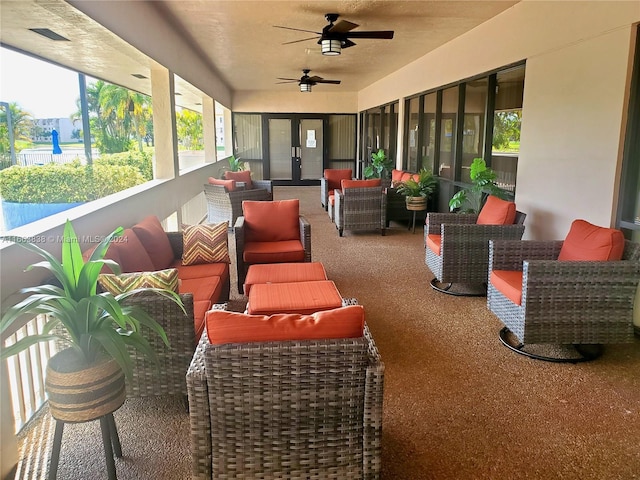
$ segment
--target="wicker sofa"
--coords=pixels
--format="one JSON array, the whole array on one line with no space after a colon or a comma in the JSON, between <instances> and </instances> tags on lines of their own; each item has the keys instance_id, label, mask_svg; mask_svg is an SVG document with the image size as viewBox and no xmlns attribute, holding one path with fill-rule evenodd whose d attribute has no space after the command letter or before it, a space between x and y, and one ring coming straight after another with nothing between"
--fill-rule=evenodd
<instances>
[{"instance_id":1,"label":"wicker sofa","mask_svg":"<svg viewBox=\"0 0 640 480\"><path fill-rule=\"evenodd\" d=\"M182 265L184 238L183 232L165 232L156 216L149 216L131 228L126 228L121 241L112 243L105 256L119 263L123 273L146 272L168 268L177 268L180 281L179 292L187 315L173 302L166 298L152 294L138 295L128 301L141 305L164 329L169 339L170 347L166 347L160 338L155 335L147 335L159 358L159 368L136 351L130 352L135 361L133 378L126 384L128 396L142 396L172 394L187 394L185 375L199 337L204 327L204 314L213 304L228 300L230 288L229 262L219 262L208 264ZM92 249L85 251L85 256L89 255Z\"/></svg>"},{"instance_id":2,"label":"wicker sofa","mask_svg":"<svg viewBox=\"0 0 640 480\"><path fill-rule=\"evenodd\" d=\"M197 348L187 374L192 453L192 479L248 478L305 480L310 478L377 479L380 475L384 367L372 336L364 323L364 333L355 338L244 342L215 345L210 342L206 329ZM225 305L215 305L216 309L224 309Z\"/></svg>"}]
</instances>

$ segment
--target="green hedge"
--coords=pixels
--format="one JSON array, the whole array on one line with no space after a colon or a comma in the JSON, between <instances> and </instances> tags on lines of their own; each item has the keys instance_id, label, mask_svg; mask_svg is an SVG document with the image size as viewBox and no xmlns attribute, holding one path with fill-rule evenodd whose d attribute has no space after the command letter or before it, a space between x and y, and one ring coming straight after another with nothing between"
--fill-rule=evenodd
<instances>
[{"instance_id":1,"label":"green hedge","mask_svg":"<svg viewBox=\"0 0 640 480\"><path fill-rule=\"evenodd\" d=\"M122 166L129 165L137 168L142 175L145 181L149 181L153 179L153 172L152 161L153 149L151 148L143 151L134 150L120 153L110 154L103 154L98 158L94 160L94 165L111 165Z\"/></svg>"},{"instance_id":2,"label":"green hedge","mask_svg":"<svg viewBox=\"0 0 640 480\"><path fill-rule=\"evenodd\" d=\"M129 165L110 165L96 164L92 166L85 166L76 162L68 164L53 164L26 166L14 166L0 171L0 196L6 201L24 203L60 203L83 202L94 200L126 189L145 182L146 180L136 167Z\"/></svg>"}]
</instances>

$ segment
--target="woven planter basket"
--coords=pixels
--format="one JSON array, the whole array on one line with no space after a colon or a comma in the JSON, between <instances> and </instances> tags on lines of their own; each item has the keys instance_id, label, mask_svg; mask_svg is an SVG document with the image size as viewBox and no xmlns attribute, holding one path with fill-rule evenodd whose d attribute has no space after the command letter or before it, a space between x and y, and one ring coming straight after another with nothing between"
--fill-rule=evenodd
<instances>
[{"instance_id":1,"label":"woven planter basket","mask_svg":"<svg viewBox=\"0 0 640 480\"><path fill-rule=\"evenodd\" d=\"M103 358L90 365L83 364L78 361L76 352L70 349L65 349L55 355L49 360L46 372L45 389L48 395L51 414L55 419L67 422L84 422L96 419L113 412L119 408L124 402L126 394L124 373L115 360L109 357Z\"/></svg>"},{"instance_id":2,"label":"woven planter basket","mask_svg":"<svg viewBox=\"0 0 640 480\"><path fill-rule=\"evenodd\" d=\"M406 206L407 210L414 211L421 211L426 210L427 198L419 196L418 197L414 197L406 196Z\"/></svg>"}]
</instances>

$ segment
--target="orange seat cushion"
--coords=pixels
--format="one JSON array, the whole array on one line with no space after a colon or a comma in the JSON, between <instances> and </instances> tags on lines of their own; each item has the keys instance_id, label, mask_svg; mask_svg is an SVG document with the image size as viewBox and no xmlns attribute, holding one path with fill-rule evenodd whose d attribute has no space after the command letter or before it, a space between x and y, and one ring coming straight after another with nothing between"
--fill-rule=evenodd
<instances>
[{"instance_id":1,"label":"orange seat cushion","mask_svg":"<svg viewBox=\"0 0 640 480\"><path fill-rule=\"evenodd\" d=\"M183 280L198 278L214 277L215 276L220 277L224 282L229 276L229 264L220 262L218 263L198 264L185 266L179 258L171 264L171 268L176 268L178 271L178 277Z\"/></svg>"},{"instance_id":2,"label":"orange seat cushion","mask_svg":"<svg viewBox=\"0 0 640 480\"><path fill-rule=\"evenodd\" d=\"M207 277L209 278L191 279L185 280L181 278L179 285L179 294L189 293L193 294L194 302L207 300L212 303L216 303L220 297L222 289L222 283L220 277Z\"/></svg>"},{"instance_id":3,"label":"orange seat cushion","mask_svg":"<svg viewBox=\"0 0 640 480\"><path fill-rule=\"evenodd\" d=\"M341 185L341 189L343 190L346 188L363 188L370 187L381 186L381 179L370 179L366 180L342 180Z\"/></svg>"},{"instance_id":4,"label":"orange seat cushion","mask_svg":"<svg viewBox=\"0 0 640 480\"><path fill-rule=\"evenodd\" d=\"M206 300L201 300L199 301L194 301L194 320L195 342L197 344L201 337L204 330L206 313L211 309L212 303Z\"/></svg>"},{"instance_id":5,"label":"orange seat cushion","mask_svg":"<svg viewBox=\"0 0 640 480\"><path fill-rule=\"evenodd\" d=\"M118 255L121 261L120 265L123 273L147 271L154 271L155 267L149 255L133 230L130 228L124 230L123 236L117 240Z\"/></svg>"},{"instance_id":6,"label":"orange seat cushion","mask_svg":"<svg viewBox=\"0 0 640 480\"><path fill-rule=\"evenodd\" d=\"M236 182L244 182L246 190L252 189L253 185L251 179L251 171L247 170L248 171L241 171L235 172L229 171L225 171L224 178L225 176L225 180L233 180Z\"/></svg>"},{"instance_id":7,"label":"orange seat cushion","mask_svg":"<svg viewBox=\"0 0 640 480\"><path fill-rule=\"evenodd\" d=\"M275 313L291 313L310 314L315 312L341 307L342 299L333 281L325 280L323 281L316 281L292 283L262 284L252 285L247 306L247 313L254 314L269 315Z\"/></svg>"},{"instance_id":8,"label":"orange seat cushion","mask_svg":"<svg viewBox=\"0 0 640 480\"><path fill-rule=\"evenodd\" d=\"M304 247L300 240L286 240L288 241L266 242L247 242L244 247L243 258L247 264L262 263L275 263L298 262L304 261L305 257Z\"/></svg>"},{"instance_id":9,"label":"orange seat cushion","mask_svg":"<svg viewBox=\"0 0 640 480\"><path fill-rule=\"evenodd\" d=\"M522 291L523 271L492 270L489 280L492 285L507 298L517 305L521 305L522 297Z\"/></svg>"},{"instance_id":10,"label":"orange seat cushion","mask_svg":"<svg viewBox=\"0 0 640 480\"><path fill-rule=\"evenodd\" d=\"M207 334L210 342L215 345L230 343L303 340L345 338L357 338L363 335L365 320L364 308L360 305L351 305L308 315L292 314L252 315L220 310L210 310L206 315Z\"/></svg>"},{"instance_id":11,"label":"orange seat cushion","mask_svg":"<svg viewBox=\"0 0 640 480\"><path fill-rule=\"evenodd\" d=\"M621 259L624 251L625 240L622 232L616 229L596 226L584 220L577 219L573 221L570 229L563 243L558 259L562 261L612 261Z\"/></svg>"},{"instance_id":12,"label":"orange seat cushion","mask_svg":"<svg viewBox=\"0 0 640 480\"><path fill-rule=\"evenodd\" d=\"M155 270L160 270L169 268L174 259L174 253L170 241L159 220L155 215L150 215L132 227L133 230L152 260Z\"/></svg>"},{"instance_id":13,"label":"orange seat cushion","mask_svg":"<svg viewBox=\"0 0 640 480\"><path fill-rule=\"evenodd\" d=\"M492 195L490 195L481 210L476 221L477 224L492 225L510 225L514 223L516 215L516 207L515 203L504 200Z\"/></svg>"},{"instance_id":14,"label":"orange seat cushion","mask_svg":"<svg viewBox=\"0 0 640 480\"><path fill-rule=\"evenodd\" d=\"M335 189L340 188L340 184L341 180L346 179L352 179L352 169L324 169L324 177L327 181L327 185L330 193Z\"/></svg>"},{"instance_id":15,"label":"orange seat cushion","mask_svg":"<svg viewBox=\"0 0 640 480\"><path fill-rule=\"evenodd\" d=\"M334 206L335 204L335 195L333 194L331 195L329 195L329 204Z\"/></svg>"},{"instance_id":16,"label":"orange seat cushion","mask_svg":"<svg viewBox=\"0 0 640 480\"><path fill-rule=\"evenodd\" d=\"M213 177L209 177L208 179L208 183L213 185L217 185L225 187L225 190L228 192L236 190L236 180L217 179Z\"/></svg>"},{"instance_id":17,"label":"orange seat cushion","mask_svg":"<svg viewBox=\"0 0 640 480\"><path fill-rule=\"evenodd\" d=\"M245 295L249 295L251 286L255 284L276 283L288 283L308 281L327 280L325 268L321 262L298 262L292 263L257 264L249 266L248 272L244 284L244 291Z\"/></svg>"},{"instance_id":18,"label":"orange seat cushion","mask_svg":"<svg viewBox=\"0 0 640 480\"><path fill-rule=\"evenodd\" d=\"M287 240L300 239L299 206L299 199L289 199L291 200L271 201L243 201L242 207L243 211L245 231L245 242L275 242Z\"/></svg>"},{"instance_id":19,"label":"orange seat cushion","mask_svg":"<svg viewBox=\"0 0 640 480\"><path fill-rule=\"evenodd\" d=\"M428 234L426 241L426 247L430 249L434 253L439 256L441 251L441 235L435 234Z\"/></svg>"}]
</instances>

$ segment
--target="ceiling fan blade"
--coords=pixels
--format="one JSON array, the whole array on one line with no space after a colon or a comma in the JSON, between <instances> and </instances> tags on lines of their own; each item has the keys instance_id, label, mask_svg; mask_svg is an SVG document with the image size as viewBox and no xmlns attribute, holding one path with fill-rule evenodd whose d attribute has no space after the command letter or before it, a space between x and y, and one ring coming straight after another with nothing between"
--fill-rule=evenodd
<instances>
[{"instance_id":1,"label":"ceiling fan blade","mask_svg":"<svg viewBox=\"0 0 640 480\"><path fill-rule=\"evenodd\" d=\"M275 84L285 84L296 83L300 81L298 80L290 80L292 81L287 81L275 82Z\"/></svg>"},{"instance_id":2,"label":"ceiling fan blade","mask_svg":"<svg viewBox=\"0 0 640 480\"><path fill-rule=\"evenodd\" d=\"M287 78L277 77L277 80L292 81L299 81L299 79Z\"/></svg>"},{"instance_id":3,"label":"ceiling fan blade","mask_svg":"<svg viewBox=\"0 0 640 480\"><path fill-rule=\"evenodd\" d=\"M317 76L311 76L313 77L308 77L308 80L316 82L324 80L322 79L324 78Z\"/></svg>"},{"instance_id":4,"label":"ceiling fan blade","mask_svg":"<svg viewBox=\"0 0 640 480\"><path fill-rule=\"evenodd\" d=\"M313 33L319 35L321 35L321 32L312 31L308 30L295 28L283 26L280 26L274 25L275 28L287 29L289 30L305 32L309 33Z\"/></svg>"},{"instance_id":5,"label":"ceiling fan blade","mask_svg":"<svg viewBox=\"0 0 640 480\"><path fill-rule=\"evenodd\" d=\"M297 43L310 40L313 40L319 37L310 37L308 38L292 41L282 43L282 45L293 44L293 43Z\"/></svg>"},{"instance_id":6,"label":"ceiling fan blade","mask_svg":"<svg viewBox=\"0 0 640 480\"><path fill-rule=\"evenodd\" d=\"M321 79L315 81L316 83L333 84L339 84L342 82L339 80L325 80Z\"/></svg>"},{"instance_id":7,"label":"ceiling fan blade","mask_svg":"<svg viewBox=\"0 0 640 480\"><path fill-rule=\"evenodd\" d=\"M335 24L330 28L328 30L329 32L334 33L343 33L348 32L353 29L358 27L359 25L354 23L343 20L341 20Z\"/></svg>"},{"instance_id":8,"label":"ceiling fan blade","mask_svg":"<svg viewBox=\"0 0 640 480\"><path fill-rule=\"evenodd\" d=\"M392 39L394 35L394 31L362 31L360 32L350 32L344 35L348 38L362 38L383 39Z\"/></svg>"}]
</instances>

